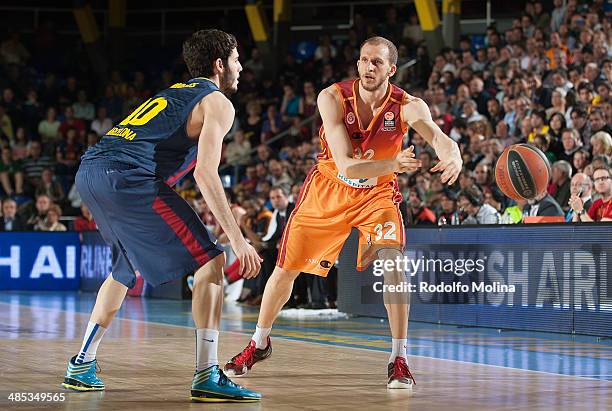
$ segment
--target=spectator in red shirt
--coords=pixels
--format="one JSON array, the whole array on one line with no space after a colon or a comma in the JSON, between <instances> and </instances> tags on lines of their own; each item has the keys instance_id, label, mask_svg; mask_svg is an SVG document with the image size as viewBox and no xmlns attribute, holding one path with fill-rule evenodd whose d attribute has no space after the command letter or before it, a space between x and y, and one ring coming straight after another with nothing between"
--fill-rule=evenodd
<instances>
[{"instance_id":1,"label":"spectator in red shirt","mask_svg":"<svg viewBox=\"0 0 612 411\"><path fill-rule=\"evenodd\" d=\"M612 177L610 168L605 167L601 167L594 170L593 175L594 186L596 191L601 197L592 204L587 213L583 206L582 200L578 196L573 195L570 200L570 205L575 212L573 221L590 222L600 222L612 221Z\"/></svg>"},{"instance_id":2,"label":"spectator in red shirt","mask_svg":"<svg viewBox=\"0 0 612 411\"><path fill-rule=\"evenodd\" d=\"M434 212L430 209L426 207L423 200L421 196L417 190L411 190L409 194L409 198L408 200L409 204L408 215L408 220L406 225L427 225L436 223L436 217Z\"/></svg>"},{"instance_id":3,"label":"spectator in red shirt","mask_svg":"<svg viewBox=\"0 0 612 411\"><path fill-rule=\"evenodd\" d=\"M84 202L82 202L80 207L81 211L81 216L77 217L74 223L74 231L80 232L87 231L93 231L97 230L97 226L90 211Z\"/></svg>"}]
</instances>

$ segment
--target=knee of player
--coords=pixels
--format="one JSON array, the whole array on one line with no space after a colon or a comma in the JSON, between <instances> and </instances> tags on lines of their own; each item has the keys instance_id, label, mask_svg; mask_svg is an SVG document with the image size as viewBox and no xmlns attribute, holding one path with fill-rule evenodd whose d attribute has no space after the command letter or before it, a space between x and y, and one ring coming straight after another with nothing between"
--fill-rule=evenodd
<instances>
[{"instance_id":1,"label":"knee of player","mask_svg":"<svg viewBox=\"0 0 612 411\"><path fill-rule=\"evenodd\" d=\"M272 276L277 283L293 283L297 277L300 273L300 271L288 270L278 266L275 266Z\"/></svg>"},{"instance_id":2,"label":"knee of player","mask_svg":"<svg viewBox=\"0 0 612 411\"><path fill-rule=\"evenodd\" d=\"M222 252L222 253L213 258L210 262L210 264L214 264L218 269L220 267L222 270L226 263L226 256L225 252Z\"/></svg>"},{"instance_id":3,"label":"knee of player","mask_svg":"<svg viewBox=\"0 0 612 411\"><path fill-rule=\"evenodd\" d=\"M386 261L390 260L395 262L402 259L403 255L401 251L397 249L389 248L385 248L378 251L377 255L380 260Z\"/></svg>"},{"instance_id":4,"label":"knee of player","mask_svg":"<svg viewBox=\"0 0 612 411\"><path fill-rule=\"evenodd\" d=\"M196 271L194 275L194 286L201 281L217 283L223 285L224 269L226 260L225 253L222 253L217 256L205 264Z\"/></svg>"},{"instance_id":5,"label":"knee of player","mask_svg":"<svg viewBox=\"0 0 612 411\"><path fill-rule=\"evenodd\" d=\"M405 270L403 262L404 256L400 250L388 248L389 249L382 249L377 252L377 261L374 262L375 269L379 274L377 275L382 275L386 284L395 284L400 283L406 280L404 273Z\"/></svg>"}]
</instances>

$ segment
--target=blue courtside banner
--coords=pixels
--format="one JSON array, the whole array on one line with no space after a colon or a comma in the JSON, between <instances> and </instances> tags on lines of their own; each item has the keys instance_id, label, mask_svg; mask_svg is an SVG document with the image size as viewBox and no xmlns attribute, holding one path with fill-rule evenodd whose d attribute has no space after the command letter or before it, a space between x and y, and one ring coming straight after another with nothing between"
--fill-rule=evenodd
<instances>
[{"instance_id":1,"label":"blue courtside banner","mask_svg":"<svg viewBox=\"0 0 612 411\"><path fill-rule=\"evenodd\" d=\"M112 253L111 249L106 243L98 231L82 232L81 261L81 291L97 291L105 280L111 271L112 265Z\"/></svg>"},{"instance_id":2,"label":"blue courtside banner","mask_svg":"<svg viewBox=\"0 0 612 411\"><path fill-rule=\"evenodd\" d=\"M98 231L82 232L81 259L80 271L81 273L81 291L93 292L97 291L108 276L112 269L112 250L106 243ZM186 291L186 275L185 278L180 279L155 287L151 286L145 282L143 277L138 277L134 288L128 290L128 295L133 296L147 296L161 298L170 298L175 299L190 298L190 294Z\"/></svg>"},{"instance_id":3,"label":"blue courtside banner","mask_svg":"<svg viewBox=\"0 0 612 411\"><path fill-rule=\"evenodd\" d=\"M0 236L0 290L78 290L80 279L80 241L77 233L25 232L2 232Z\"/></svg>"},{"instance_id":4,"label":"blue courtside banner","mask_svg":"<svg viewBox=\"0 0 612 411\"><path fill-rule=\"evenodd\" d=\"M586 224L532 224L516 226L482 226L410 227L406 229L406 249L404 255L389 263L382 261L375 262L366 270L358 272L355 267L358 251L357 232L352 233L339 257L338 309L351 314L385 318L386 314L383 303L385 296L404 304L406 295L410 302L410 320L453 325L597 335L612 338L612 223L591 223ZM404 280L398 288L394 283L385 289L385 272L399 272L404 273Z\"/></svg>"}]
</instances>

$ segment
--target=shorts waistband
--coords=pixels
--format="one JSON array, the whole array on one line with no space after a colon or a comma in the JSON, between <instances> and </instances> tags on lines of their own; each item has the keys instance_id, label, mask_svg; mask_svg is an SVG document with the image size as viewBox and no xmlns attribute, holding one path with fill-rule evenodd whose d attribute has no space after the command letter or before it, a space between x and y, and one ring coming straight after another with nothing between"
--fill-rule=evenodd
<instances>
[{"instance_id":1,"label":"shorts waistband","mask_svg":"<svg viewBox=\"0 0 612 411\"><path fill-rule=\"evenodd\" d=\"M86 166L108 167L112 167L113 169L122 170L136 169L138 166L114 160L99 158L101 159L94 159L86 160L82 161L81 165Z\"/></svg>"},{"instance_id":2,"label":"shorts waistband","mask_svg":"<svg viewBox=\"0 0 612 411\"><path fill-rule=\"evenodd\" d=\"M373 188L386 186L394 181L395 175L392 177L389 175L378 177L378 181L376 185L366 188L362 188L354 187L339 179L337 175L333 174L332 170L326 167L320 167L317 163L317 169L321 175L331 182L336 184L342 187L346 187L360 191L373 189ZM337 171L334 172L337 173Z\"/></svg>"}]
</instances>

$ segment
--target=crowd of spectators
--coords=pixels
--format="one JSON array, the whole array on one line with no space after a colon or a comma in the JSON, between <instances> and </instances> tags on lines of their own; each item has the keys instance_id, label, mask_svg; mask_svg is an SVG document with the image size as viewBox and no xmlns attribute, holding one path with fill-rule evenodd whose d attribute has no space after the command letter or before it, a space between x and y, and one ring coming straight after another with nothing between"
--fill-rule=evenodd
<instances>
[{"instance_id":1,"label":"crowd of spectators","mask_svg":"<svg viewBox=\"0 0 612 411\"><path fill-rule=\"evenodd\" d=\"M304 179L316 161L319 145L316 98L319 91L335 82L356 77L356 62L361 41L374 34L387 37L398 46L399 66L415 58L414 66L398 72L392 81L429 104L435 122L460 145L465 167L455 187L443 187L437 174L428 172L438 159L422 137L410 130L404 142L412 145L423 166L418 172L397 176L404 199L400 207L406 225L513 224L529 221L527 217L555 217L564 221L599 221L612 218L610 163L612 156L612 59L610 19L604 12L603 1L554 0L554 9L546 11L541 1L526 1L523 14L504 30L492 25L481 36L461 37L458 49L447 48L430 57L414 10L388 8L381 20L355 14L353 28L334 37L324 32L311 53L292 50L279 63L274 77L270 76L257 47L239 50L244 58L238 93L232 97L237 115L231 137L224 147L222 168L230 201L244 233L273 262L278 238ZM184 68L151 73L141 70L109 72L107 84L100 85L85 77L32 69L30 51L18 34L10 34L0 45L0 146L0 197L4 198L0 230L95 230L95 223L73 186L81 154L149 95L189 76ZM531 201L517 202L505 197L495 185L494 164L504 148L517 143L529 143L542 150L552 165L552 177L546 193ZM221 241L224 237L199 195L192 179L184 178L176 189L190 202ZM321 299L305 298L303 289L295 293L296 299L324 305L333 300L333 287L323 283L307 285L320 291ZM251 293L242 297L257 305L266 277L244 287ZM63 225L62 214L75 218Z\"/></svg>"},{"instance_id":2,"label":"crowd of spectators","mask_svg":"<svg viewBox=\"0 0 612 411\"><path fill-rule=\"evenodd\" d=\"M434 57L428 76L410 84L407 89L427 102L438 125L459 143L464 159L464 168L457 187L443 188L437 175L428 173L426 167L412 176L400 176L399 181L408 199L406 214L409 224L508 224L543 221L599 221L612 219L610 164L612 156L611 117L612 51L609 46L611 20L604 14L603 2L584 2L555 0L552 12L545 11L539 1L527 2L522 16L514 19L511 27L502 32L493 27L488 28L481 45L475 47L473 39L461 38L459 50L446 49ZM540 149L552 165L552 176L546 192L532 201L513 201L502 194L495 184L494 171L497 159L505 148L516 143L528 143ZM428 164L436 155L414 134L411 139L417 153ZM600 199L594 208L587 207L595 198Z\"/></svg>"},{"instance_id":3,"label":"crowd of spectators","mask_svg":"<svg viewBox=\"0 0 612 411\"><path fill-rule=\"evenodd\" d=\"M413 13L405 22L399 19L397 9L387 8L385 20L377 24L356 15L355 24L344 41L334 41L327 35L322 36L312 59L297 65L290 54L279 71L283 91L272 92L275 83L265 82L257 91L257 49L245 64L249 85L240 92L239 101L248 102L237 122L236 139L226 147L226 159L238 178L232 189L239 200L257 198L261 208L265 208L271 185L282 185L296 193L318 150L318 121L313 121L310 127L298 126L301 119L316 111L315 94L332 82L357 76L354 63L360 42L372 34L384 35L398 45L400 66L414 56L418 62L411 69L401 71L391 80L428 103L436 123L460 145L465 167L457 185L446 189L439 181L439 175L428 172L437 160L434 152L417 133L409 131L405 144L412 144L423 163L421 171L397 177L404 199L400 207L406 224L512 224L533 221L598 221L612 219L609 171L612 154L611 123L612 51L609 46L611 20L605 15L602 1L586 2L554 0L554 9L546 12L541 1L526 2L523 14L512 21L511 27L502 31L491 25L482 36L462 37L458 49L448 48L428 58L422 32ZM552 177L545 193L531 201L514 201L503 195L496 185L494 175L496 161L504 148L517 143L531 144L543 152L552 166ZM271 136L284 129L291 130L278 142L266 145ZM257 104L267 106L264 116L253 115ZM594 200L601 198L597 208L582 210ZM601 179L595 173L605 174Z\"/></svg>"}]
</instances>

